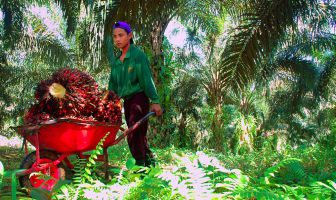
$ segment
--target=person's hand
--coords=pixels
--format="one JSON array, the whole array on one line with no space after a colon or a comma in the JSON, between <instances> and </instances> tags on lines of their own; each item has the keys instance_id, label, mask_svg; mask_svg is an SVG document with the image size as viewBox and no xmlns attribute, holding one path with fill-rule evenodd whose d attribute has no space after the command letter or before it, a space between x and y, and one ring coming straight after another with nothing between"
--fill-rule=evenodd
<instances>
[{"instance_id":1,"label":"person's hand","mask_svg":"<svg viewBox=\"0 0 336 200\"><path fill-rule=\"evenodd\" d=\"M151 109L150 110L154 112L155 112L156 116L161 116L163 113L162 109L160 105L161 104L151 104Z\"/></svg>"}]
</instances>

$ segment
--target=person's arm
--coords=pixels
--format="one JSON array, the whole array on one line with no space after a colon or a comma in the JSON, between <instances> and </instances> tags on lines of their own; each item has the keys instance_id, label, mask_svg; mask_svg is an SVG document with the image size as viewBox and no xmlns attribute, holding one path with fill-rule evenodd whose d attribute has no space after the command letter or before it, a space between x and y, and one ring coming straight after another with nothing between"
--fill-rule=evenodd
<instances>
[{"instance_id":1,"label":"person's arm","mask_svg":"<svg viewBox=\"0 0 336 200\"><path fill-rule=\"evenodd\" d=\"M140 84L140 85L144 90L145 93L150 100L151 106L151 111L155 112L157 116L158 116L162 115L162 111L161 107L159 103L159 99L155 85L153 80L149 62L147 57L143 55L143 56L140 57L139 61L140 67L137 71L138 76Z\"/></svg>"},{"instance_id":2,"label":"person's arm","mask_svg":"<svg viewBox=\"0 0 336 200\"><path fill-rule=\"evenodd\" d=\"M155 85L153 80L149 62L146 56L144 56L140 55L138 61L140 65L137 69L137 73L140 85L144 90L145 93L150 100L152 104L159 104L159 99Z\"/></svg>"}]
</instances>

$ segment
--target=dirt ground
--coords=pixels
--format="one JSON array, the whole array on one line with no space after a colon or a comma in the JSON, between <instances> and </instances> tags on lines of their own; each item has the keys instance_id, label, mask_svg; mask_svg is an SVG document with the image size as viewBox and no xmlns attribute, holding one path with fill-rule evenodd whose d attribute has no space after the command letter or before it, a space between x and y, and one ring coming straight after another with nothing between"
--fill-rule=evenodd
<instances>
[{"instance_id":1,"label":"dirt ground","mask_svg":"<svg viewBox=\"0 0 336 200\"><path fill-rule=\"evenodd\" d=\"M13 137L9 138L0 135L0 161L3 163L5 170L10 170L19 169L20 164L24 157L24 150L21 150L22 146L22 138L18 137ZM32 146L29 146L29 151L32 151Z\"/></svg>"}]
</instances>

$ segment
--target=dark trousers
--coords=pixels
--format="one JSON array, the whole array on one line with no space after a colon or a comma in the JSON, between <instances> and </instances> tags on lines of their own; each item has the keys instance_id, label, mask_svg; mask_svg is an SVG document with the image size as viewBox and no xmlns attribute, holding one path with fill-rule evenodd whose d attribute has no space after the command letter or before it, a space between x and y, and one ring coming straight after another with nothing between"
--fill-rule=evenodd
<instances>
[{"instance_id":1,"label":"dark trousers","mask_svg":"<svg viewBox=\"0 0 336 200\"><path fill-rule=\"evenodd\" d=\"M135 159L137 165L148 165L147 160L152 158L153 155L149 148L146 135L148 127L148 121L146 121L128 135L127 139L130 150L132 155ZM141 92L134 95L130 98L124 100L124 106L125 116L128 127L132 126L149 112L149 100L147 96L146 96L144 92Z\"/></svg>"}]
</instances>

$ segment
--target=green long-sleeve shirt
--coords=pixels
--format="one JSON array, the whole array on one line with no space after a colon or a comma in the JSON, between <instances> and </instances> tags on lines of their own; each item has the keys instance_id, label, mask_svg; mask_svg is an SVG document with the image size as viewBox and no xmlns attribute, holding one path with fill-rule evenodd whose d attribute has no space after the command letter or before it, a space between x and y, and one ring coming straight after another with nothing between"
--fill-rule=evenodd
<instances>
[{"instance_id":1,"label":"green long-sleeve shirt","mask_svg":"<svg viewBox=\"0 0 336 200\"><path fill-rule=\"evenodd\" d=\"M126 99L139 92L145 92L146 96L150 99L151 103L159 103L159 99L154 83L150 69L150 65L147 57L144 52L143 52L132 44L131 44L127 52L123 62L121 62L120 58L121 54L113 59L111 62L111 72L110 76L108 89L113 91L119 96Z\"/></svg>"}]
</instances>

